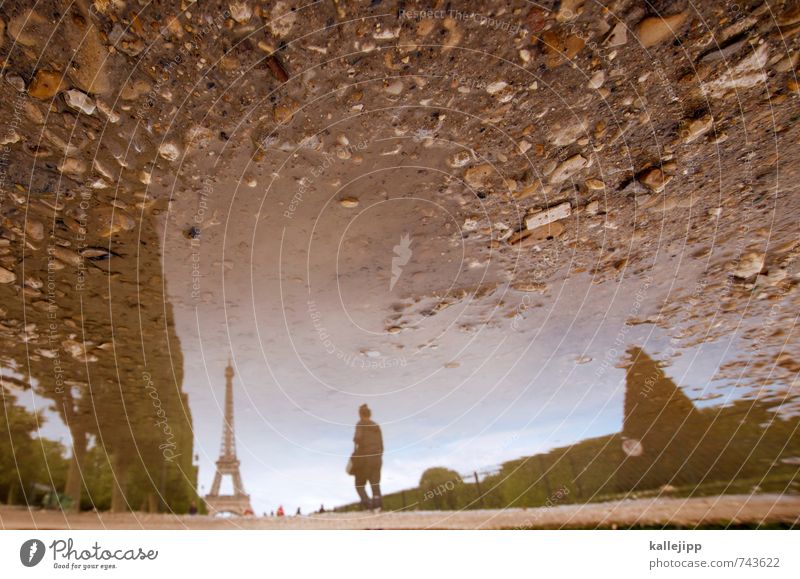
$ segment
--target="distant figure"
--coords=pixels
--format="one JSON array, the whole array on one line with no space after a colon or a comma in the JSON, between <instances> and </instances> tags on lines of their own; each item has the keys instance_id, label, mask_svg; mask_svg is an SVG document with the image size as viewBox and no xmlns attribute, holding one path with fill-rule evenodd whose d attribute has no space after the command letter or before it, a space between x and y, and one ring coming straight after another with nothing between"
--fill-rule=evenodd
<instances>
[{"instance_id":1,"label":"distant figure","mask_svg":"<svg viewBox=\"0 0 800 579\"><path fill-rule=\"evenodd\" d=\"M188 514L193 516L197 514L198 510L196 505L195 502L191 502L191 503L188 510Z\"/></svg>"},{"instance_id":2,"label":"distant figure","mask_svg":"<svg viewBox=\"0 0 800 579\"><path fill-rule=\"evenodd\" d=\"M272 517L276 516L275 515L275 511L271 511L269 516Z\"/></svg>"},{"instance_id":3,"label":"distant figure","mask_svg":"<svg viewBox=\"0 0 800 579\"><path fill-rule=\"evenodd\" d=\"M364 403L359 409L359 415L360 419L356 426L354 438L355 447L352 458L353 464L352 473L355 478L355 485L363 510L379 510L383 507L380 487L383 447L382 433L378 424L371 420L371 409ZM370 483L372 491L372 500L367 494L365 489L366 483Z\"/></svg>"},{"instance_id":4,"label":"distant figure","mask_svg":"<svg viewBox=\"0 0 800 579\"><path fill-rule=\"evenodd\" d=\"M277 516L279 517L283 517L285 513L284 512L282 505L279 505L278 509L277 510Z\"/></svg>"},{"instance_id":5,"label":"distant figure","mask_svg":"<svg viewBox=\"0 0 800 579\"><path fill-rule=\"evenodd\" d=\"M300 516L302 515L300 506L299 508L298 506L295 516Z\"/></svg>"}]
</instances>

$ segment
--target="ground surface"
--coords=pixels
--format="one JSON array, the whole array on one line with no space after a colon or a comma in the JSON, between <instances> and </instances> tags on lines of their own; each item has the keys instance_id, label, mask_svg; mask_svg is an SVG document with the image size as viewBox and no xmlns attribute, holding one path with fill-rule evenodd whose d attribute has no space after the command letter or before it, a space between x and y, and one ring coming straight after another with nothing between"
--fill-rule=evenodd
<instances>
[{"instance_id":1,"label":"ground surface","mask_svg":"<svg viewBox=\"0 0 800 579\"><path fill-rule=\"evenodd\" d=\"M583 431L619 400L613 371L627 345L644 346L666 364L703 365L696 376L675 376L695 400L726 400L729 393L768 400L782 416L797 412L800 344L795 331L800 297L798 56L800 8L795 0L582 0L419 2L133 2L4 1L0 13L0 362L5 400L25 399L33 389L50 425L61 424L73 456L68 476L45 464L46 476L25 474L19 436L0 452L3 497L35 481L77 495L87 478L90 498L100 509L154 508L162 500L184 511L212 476L221 424L222 366L231 353L243 391L236 421L245 484L260 511L285 497L307 496L310 504L339 504L322 493L336 487L351 498L350 481L342 473L349 451L355 407L368 398L388 431L387 471L407 474L394 488L416 483L424 468L440 464L471 470L617 427ZM267 525L449 525L441 514L263 522ZM460 527L516 516L467 513L453 518ZM603 506L563 507L602 520ZM455 465L453 448L465 447L470 460ZM145 524L127 514L121 526Z\"/></svg>"},{"instance_id":2,"label":"ground surface","mask_svg":"<svg viewBox=\"0 0 800 579\"><path fill-rule=\"evenodd\" d=\"M638 526L651 527L665 525L683 527L758 524L793 526L800 524L800 497L769 495L749 496L741 495L686 499L647 499L533 509L483 510L452 512L421 511L401 513L366 514L360 513L334 513L297 517L221 518L138 514L89 514L73 515L66 519L56 511L37 511L32 514L23 509L0 508L0 527L20 529L141 529L368 529L508 529L531 528L608 528Z\"/></svg>"}]
</instances>

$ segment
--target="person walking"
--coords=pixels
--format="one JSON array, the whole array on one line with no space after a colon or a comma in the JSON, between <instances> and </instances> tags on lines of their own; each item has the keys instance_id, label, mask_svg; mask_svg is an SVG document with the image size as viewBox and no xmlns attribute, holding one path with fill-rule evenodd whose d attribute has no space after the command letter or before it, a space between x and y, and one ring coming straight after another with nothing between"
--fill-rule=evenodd
<instances>
[{"instance_id":1,"label":"person walking","mask_svg":"<svg viewBox=\"0 0 800 579\"><path fill-rule=\"evenodd\" d=\"M382 466L383 442L380 426L371 419L371 411L366 403L359 407L359 420L355 427L352 473L355 478L355 487L364 510L380 510L382 506L382 499L380 487L381 470ZM371 485L372 499L368 495L365 488L367 483Z\"/></svg>"}]
</instances>

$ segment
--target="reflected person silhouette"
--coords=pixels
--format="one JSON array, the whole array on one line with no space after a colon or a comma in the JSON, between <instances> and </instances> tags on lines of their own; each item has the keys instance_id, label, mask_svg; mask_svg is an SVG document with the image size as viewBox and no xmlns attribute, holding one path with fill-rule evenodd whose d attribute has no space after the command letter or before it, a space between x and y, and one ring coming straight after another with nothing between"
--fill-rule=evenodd
<instances>
[{"instance_id":1,"label":"reflected person silhouette","mask_svg":"<svg viewBox=\"0 0 800 579\"><path fill-rule=\"evenodd\" d=\"M356 425L354 440L354 450L352 458L353 464L353 474L355 478L355 485L363 510L380 510L382 506L382 501L380 485L383 449L383 441L380 426L371 419L371 410L364 404L359 407L359 421ZM368 482L371 486L372 498L368 496L365 487Z\"/></svg>"}]
</instances>

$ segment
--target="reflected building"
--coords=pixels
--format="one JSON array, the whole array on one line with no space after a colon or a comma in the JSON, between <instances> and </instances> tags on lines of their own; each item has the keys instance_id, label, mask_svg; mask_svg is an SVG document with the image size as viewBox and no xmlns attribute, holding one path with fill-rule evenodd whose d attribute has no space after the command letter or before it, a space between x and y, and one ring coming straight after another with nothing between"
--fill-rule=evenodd
<instances>
[{"instance_id":1,"label":"reflected building","mask_svg":"<svg viewBox=\"0 0 800 579\"><path fill-rule=\"evenodd\" d=\"M625 403L621 445L625 451L617 478L619 492L653 489L668 485L672 487L713 485L722 492L747 491L767 485L773 486L776 491L789 490L797 469L792 460L800 451L800 439L797 435L798 417L781 416L778 412L782 400L756 399L739 399L727 404L699 409L663 371L660 363L654 360L640 348L634 347L627 351Z\"/></svg>"},{"instance_id":2,"label":"reflected building","mask_svg":"<svg viewBox=\"0 0 800 579\"><path fill-rule=\"evenodd\" d=\"M226 380L225 399L222 440L220 456L216 463L216 470L210 493L204 497L209 513L213 514L228 513L244 515L253 513L249 496L245 491L240 472L240 464L236 452L234 424L233 383L234 372L229 359L225 374ZM233 491L229 494L220 494L223 476L231 476Z\"/></svg>"},{"instance_id":3,"label":"reflected building","mask_svg":"<svg viewBox=\"0 0 800 579\"><path fill-rule=\"evenodd\" d=\"M622 436L623 461L617 476L620 489L650 489L667 484L674 486L702 480L703 469L711 464L708 445L704 443L704 437L717 435L712 428L712 424L677 385L665 375L660 363L654 360L640 348L634 347L627 350L626 373L626 383Z\"/></svg>"}]
</instances>

